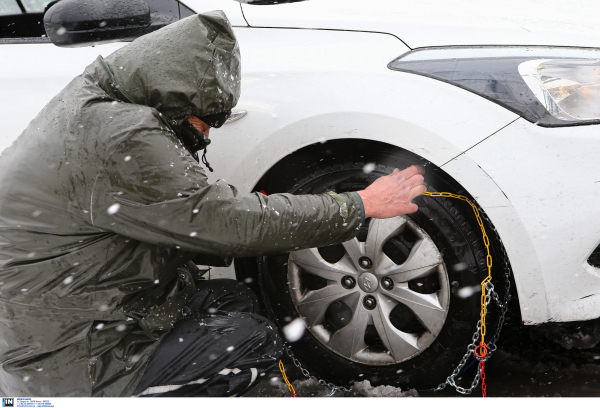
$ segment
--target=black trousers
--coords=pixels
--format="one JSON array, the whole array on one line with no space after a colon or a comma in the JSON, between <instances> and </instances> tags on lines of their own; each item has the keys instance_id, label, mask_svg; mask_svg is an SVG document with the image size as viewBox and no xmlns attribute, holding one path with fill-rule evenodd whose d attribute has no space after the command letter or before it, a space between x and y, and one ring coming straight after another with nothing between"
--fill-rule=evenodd
<instances>
[{"instance_id":1,"label":"black trousers","mask_svg":"<svg viewBox=\"0 0 600 408\"><path fill-rule=\"evenodd\" d=\"M259 305L256 295L245 284L232 280L218 279L200 282L198 290L188 304L192 314L177 323L174 327L163 339L151 357L141 381L135 391L134 396L153 396L176 397L210 396L219 397L240 395L250 389L265 373L276 365L283 352L283 345L273 323L257 314Z\"/></svg>"}]
</instances>

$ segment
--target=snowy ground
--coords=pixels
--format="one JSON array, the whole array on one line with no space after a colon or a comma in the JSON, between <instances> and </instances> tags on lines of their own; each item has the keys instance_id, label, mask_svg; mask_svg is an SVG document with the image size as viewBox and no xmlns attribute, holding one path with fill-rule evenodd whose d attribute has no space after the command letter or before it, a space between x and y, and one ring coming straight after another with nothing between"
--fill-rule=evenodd
<instances>
[{"instance_id":1,"label":"snowy ground","mask_svg":"<svg viewBox=\"0 0 600 408\"><path fill-rule=\"evenodd\" d=\"M600 344L589 350L567 350L558 345L544 339L531 340L530 329L525 327L505 327L499 349L486 365L487 397L600 397ZM372 387L367 380L354 385L350 393L336 393L334 397L419 397L461 397L456 391L449 389L439 392L408 390L391 387ZM319 385L313 380L306 380L289 359L284 361L288 377L293 384L299 397L323 397L329 395L329 389ZM290 395L278 371L274 370L245 396L250 397L286 397ZM463 376L465 381L470 381L473 377L475 370L474 364ZM479 387L470 397L481 397L481 392Z\"/></svg>"}]
</instances>

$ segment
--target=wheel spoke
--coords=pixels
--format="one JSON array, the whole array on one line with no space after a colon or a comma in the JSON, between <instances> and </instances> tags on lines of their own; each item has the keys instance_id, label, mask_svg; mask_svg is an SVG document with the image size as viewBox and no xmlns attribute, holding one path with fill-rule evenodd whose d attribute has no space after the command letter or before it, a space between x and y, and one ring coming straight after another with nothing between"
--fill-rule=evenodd
<instances>
[{"instance_id":1,"label":"wheel spoke","mask_svg":"<svg viewBox=\"0 0 600 408\"><path fill-rule=\"evenodd\" d=\"M322 322L325 313L330 304L352 294L356 290L348 290L343 288L340 284L332 283L324 288L308 292L297 305L298 310L305 319L306 324L309 328Z\"/></svg>"},{"instance_id":2,"label":"wheel spoke","mask_svg":"<svg viewBox=\"0 0 600 408\"><path fill-rule=\"evenodd\" d=\"M364 340L366 330L369 318L369 312L360 305L360 296L355 296L352 319L349 324L335 332L328 344L329 346L333 348L341 354L350 358L366 348Z\"/></svg>"},{"instance_id":3,"label":"wheel spoke","mask_svg":"<svg viewBox=\"0 0 600 408\"><path fill-rule=\"evenodd\" d=\"M354 264L358 266L358 260L364 254L364 249L362 243L358 241L355 237L354 239L344 242L343 245L348 255Z\"/></svg>"},{"instance_id":4,"label":"wheel spoke","mask_svg":"<svg viewBox=\"0 0 600 408\"><path fill-rule=\"evenodd\" d=\"M418 241L413 247L406 261L401 265L402 271L410 271L442 263L443 261L441 255L432 241L427 238L425 238Z\"/></svg>"},{"instance_id":5,"label":"wheel spoke","mask_svg":"<svg viewBox=\"0 0 600 408\"><path fill-rule=\"evenodd\" d=\"M365 246L365 254L374 262L373 269L377 269L383 246L388 239L393 236L399 234L407 220L401 216L387 219L373 219L370 224Z\"/></svg>"},{"instance_id":6,"label":"wheel spoke","mask_svg":"<svg viewBox=\"0 0 600 408\"><path fill-rule=\"evenodd\" d=\"M378 306L371 315L373 319L373 323L384 345L388 350L392 356L397 362L409 357L419 351L418 344L418 337L412 334L401 332L392 325L389 319L389 315L395 304L387 302L387 300L384 296L378 295Z\"/></svg>"},{"instance_id":7,"label":"wheel spoke","mask_svg":"<svg viewBox=\"0 0 600 408\"><path fill-rule=\"evenodd\" d=\"M290 259L293 262L306 272L323 278L329 280L339 281L344 276L349 275L353 276L357 274L356 270L352 265L349 259L345 257L335 264L331 264L323 259L316 248L307 249L298 251L292 253Z\"/></svg>"},{"instance_id":8,"label":"wheel spoke","mask_svg":"<svg viewBox=\"0 0 600 408\"><path fill-rule=\"evenodd\" d=\"M436 272L440 264L436 264L432 265L426 266L416 269L410 270L405 271L402 266L396 265L390 267L378 273L378 275L391 277L394 281L398 283L407 282L411 280L428 276Z\"/></svg>"},{"instance_id":9,"label":"wheel spoke","mask_svg":"<svg viewBox=\"0 0 600 408\"><path fill-rule=\"evenodd\" d=\"M446 316L446 312L439 302L439 297L435 294L421 294L411 290L406 287L396 287L390 291L386 291L383 295L391 298L408 306L415 314L419 320L429 332L436 334L440 331L445 321Z\"/></svg>"}]
</instances>

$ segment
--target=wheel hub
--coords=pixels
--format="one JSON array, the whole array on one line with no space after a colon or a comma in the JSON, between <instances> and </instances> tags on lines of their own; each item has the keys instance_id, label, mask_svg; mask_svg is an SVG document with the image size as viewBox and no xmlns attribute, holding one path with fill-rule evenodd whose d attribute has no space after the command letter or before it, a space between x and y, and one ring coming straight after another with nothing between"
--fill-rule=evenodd
<instances>
[{"instance_id":1,"label":"wheel hub","mask_svg":"<svg viewBox=\"0 0 600 408\"><path fill-rule=\"evenodd\" d=\"M378 281L377 277L373 274L368 272L360 275L358 279L359 286L364 292L371 293L375 292L378 288Z\"/></svg>"},{"instance_id":2,"label":"wheel hub","mask_svg":"<svg viewBox=\"0 0 600 408\"><path fill-rule=\"evenodd\" d=\"M443 327L449 308L449 284L446 268L441 254L428 234L406 215L385 220L371 219L365 243L355 239L345 242L338 252L338 258L333 259L330 251L323 257L317 248L293 252L288 263L288 277L290 284L290 293L299 315L303 318L310 332L321 342L335 352L353 361L373 365L395 364L418 355L431 345ZM397 254L386 249L386 243L393 240L405 242L404 258L399 261ZM326 320L336 313L343 311L338 320ZM372 342L373 332L378 339Z\"/></svg>"}]
</instances>

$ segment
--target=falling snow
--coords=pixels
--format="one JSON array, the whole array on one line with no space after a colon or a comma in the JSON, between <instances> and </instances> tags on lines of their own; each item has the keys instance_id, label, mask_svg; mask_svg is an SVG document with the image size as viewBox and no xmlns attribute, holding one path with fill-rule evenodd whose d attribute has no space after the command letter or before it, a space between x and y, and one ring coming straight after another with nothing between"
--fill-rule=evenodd
<instances>
[{"instance_id":1,"label":"falling snow","mask_svg":"<svg viewBox=\"0 0 600 408\"><path fill-rule=\"evenodd\" d=\"M301 339L305 331L306 327L304 321L300 318L296 318L287 325L283 327L283 333L285 337L288 342L295 342Z\"/></svg>"},{"instance_id":2,"label":"falling snow","mask_svg":"<svg viewBox=\"0 0 600 408\"><path fill-rule=\"evenodd\" d=\"M377 166L373 163L367 163L363 168L363 172L366 174L368 174L374 171L376 167Z\"/></svg>"},{"instance_id":3,"label":"falling snow","mask_svg":"<svg viewBox=\"0 0 600 408\"><path fill-rule=\"evenodd\" d=\"M476 286L472 286L464 287L458 290L457 295L462 298L467 298L481 291L481 286L477 285Z\"/></svg>"},{"instance_id":4,"label":"falling snow","mask_svg":"<svg viewBox=\"0 0 600 408\"><path fill-rule=\"evenodd\" d=\"M120 204L116 203L112 205L107 209L107 213L110 215L116 214L119 210L120 208Z\"/></svg>"}]
</instances>

